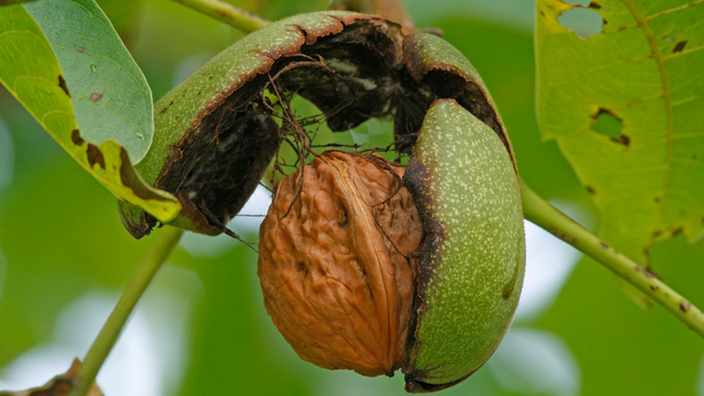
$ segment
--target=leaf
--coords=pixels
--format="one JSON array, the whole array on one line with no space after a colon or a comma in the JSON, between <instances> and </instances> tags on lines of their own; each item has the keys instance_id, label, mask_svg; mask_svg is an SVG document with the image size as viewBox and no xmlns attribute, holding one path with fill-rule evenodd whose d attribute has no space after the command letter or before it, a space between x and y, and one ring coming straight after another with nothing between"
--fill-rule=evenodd
<instances>
[{"instance_id":1,"label":"leaf","mask_svg":"<svg viewBox=\"0 0 704 396\"><path fill-rule=\"evenodd\" d=\"M152 94L145 77L124 45L112 25L103 12L93 0L56 0L31 3L25 6L46 35L65 73L66 83L70 93L77 122L83 139L98 146L110 138L122 145L130 155L133 164L139 163L147 153L152 141L154 130Z\"/></svg>"},{"instance_id":2,"label":"leaf","mask_svg":"<svg viewBox=\"0 0 704 396\"><path fill-rule=\"evenodd\" d=\"M162 222L170 221L179 213L180 205L176 199L168 193L153 189L144 183L131 164L127 151L114 141L109 140L98 146L84 141L76 124L72 104L61 67L46 38L34 20L21 4L0 8L0 81L55 139L87 170L118 197L143 208Z\"/></svg>"},{"instance_id":3,"label":"leaf","mask_svg":"<svg viewBox=\"0 0 704 396\"><path fill-rule=\"evenodd\" d=\"M76 358L67 372L61 375L56 376L41 387L29 389L25 391L13 392L4 392L0 391L0 396L67 396L73 387L72 382L76 375L82 363ZM103 396L102 392L98 387L96 383L93 384L88 391L87 396Z\"/></svg>"},{"instance_id":4,"label":"leaf","mask_svg":"<svg viewBox=\"0 0 704 396\"><path fill-rule=\"evenodd\" d=\"M570 5L558 0L539 0L537 8L536 41L538 69L538 113L542 137L555 140L600 209L602 231L605 239L626 255L649 267L649 250L653 243L682 233L691 241L701 235L704 227L704 79L701 69L704 59L704 2L700 0L594 0L588 6ZM599 13L603 19L602 32L583 40L560 23L559 16L576 10Z\"/></svg>"}]
</instances>

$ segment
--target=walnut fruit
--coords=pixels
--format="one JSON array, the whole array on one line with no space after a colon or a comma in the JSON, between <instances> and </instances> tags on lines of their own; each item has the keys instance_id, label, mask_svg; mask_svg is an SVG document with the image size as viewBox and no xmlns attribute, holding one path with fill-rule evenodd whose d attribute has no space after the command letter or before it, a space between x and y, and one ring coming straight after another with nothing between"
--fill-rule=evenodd
<instances>
[{"instance_id":1,"label":"walnut fruit","mask_svg":"<svg viewBox=\"0 0 704 396\"><path fill-rule=\"evenodd\" d=\"M456 384L473 373L489 358L505 334L515 310L523 281L525 250L518 176L508 135L486 86L465 55L438 36L408 29L381 17L349 12L328 11L288 17L244 37L205 64L155 104L155 138L149 153L136 167L147 184L175 195L183 208L170 225L210 235L220 234L250 196L291 129L290 99L294 94L318 107L331 131L345 132L372 118L393 117L395 151L412 156L405 171L377 157L327 152L278 184L273 204L261 228L259 271L267 309L282 334L302 358L325 368L354 370L365 375L391 374L400 367L410 392L434 391ZM147 235L159 222L140 207L120 201L119 214L129 233L137 238Z\"/></svg>"},{"instance_id":2,"label":"walnut fruit","mask_svg":"<svg viewBox=\"0 0 704 396\"><path fill-rule=\"evenodd\" d=\"M492 129L450 98L436 101L428 110L406 172L377 157L364 157L335 151L324 153L312 163L278 183L274 200L260 230L259 272L266 308L279 330L302 358L327 369L351 369L365 375L391 374L402 367L408 392L427 392L447 388L467 378L489 359L506 333L518 303L525 267L525 238L517 172L507 149Z\"/></svg>"},{"instance_id":3,"label":"walnut fruit","mask_svg":"<svg viewBox=\"0 0 704 396\"><path fill-rule=\"evenodd\" d=\"M260 230L260 253L258 270L266 308L279 330L301 358L329 369L351 369L365 375L391 374L402 365L414 296L417 264L413 254L418 249L423 236L422 225L410 194L401 184L402 168L396 167L377 156L367 157L328 150L309 165L288 176L277 185L274 200Z\"/></svg>"}]
</instances>

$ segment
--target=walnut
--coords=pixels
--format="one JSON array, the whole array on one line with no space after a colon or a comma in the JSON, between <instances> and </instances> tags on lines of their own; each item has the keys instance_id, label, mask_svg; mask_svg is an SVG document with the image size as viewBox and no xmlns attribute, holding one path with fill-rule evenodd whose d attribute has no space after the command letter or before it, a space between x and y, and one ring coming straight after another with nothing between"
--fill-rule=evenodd
<instances>
[{"instance_id":1,"label":"walnut","mask_svg":"<svg viewBox=\"0 0 704 396\"><path fill-rule=\"evenodd\" d=\"M260 278L266 308L278 329L301 358L327 369L350 369L367 376L390 375L402 365L414 298L418 263L413 253L419 249L423 238L423 227L411 195L401 183L404 170L375 155L365 156L329 150L319 156L310 164L281 180L277 185L274 200L260 230L258 273Z\"/></svg>"}]
</instances>

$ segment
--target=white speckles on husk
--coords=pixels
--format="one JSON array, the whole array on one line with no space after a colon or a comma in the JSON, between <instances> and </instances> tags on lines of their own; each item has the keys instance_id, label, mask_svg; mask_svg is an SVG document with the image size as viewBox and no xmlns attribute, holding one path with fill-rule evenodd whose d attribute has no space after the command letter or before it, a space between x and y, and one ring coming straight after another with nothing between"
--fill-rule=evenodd
<instances>
[{"instance_id":1,"label":"white speckles on husk","mask_svg":"<svg viewBox=\"0 0 704 396\"><path fill-rule=\"evenodd\" d=\"M419 392L439 390L463 380L483 365L495 350L508 329L517 305L523 280L525 261L525 241L518 178L507 149L493 130L453 100L438 100L431 107L426 116L404 180L414 197L428 234L421 260L421 277L418 293L415 338L408 341L408 359L405 369L408 392Z\"/></svg>"}]
</instances>

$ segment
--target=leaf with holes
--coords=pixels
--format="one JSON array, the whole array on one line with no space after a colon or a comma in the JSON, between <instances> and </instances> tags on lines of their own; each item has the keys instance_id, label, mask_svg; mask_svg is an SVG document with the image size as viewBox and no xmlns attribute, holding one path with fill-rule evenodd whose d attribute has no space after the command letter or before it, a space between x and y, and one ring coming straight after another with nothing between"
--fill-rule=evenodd
<instances>
[{"instance_id":1,"label":"leaf with holes","mask_svg":"<svg viewBox=\"0 0 704 396\"><path fill-rule=\"evenodd\" d=\"M148 187L134 169L126 150L112 139L98 145L85 141L78 129L74 115L74 110L63 71L48 40L32 17L22 5L12 5L0 8L0 81L55 139L89 172L118 197L143 208L160 220L165 222L174 218L180 210L180 204L171 194Z\"/></svg>"},{"instance_id":2,"label":"leaf with holes","mask_svg":"<svg viewBox=\"0 0 704 396\"><path fill-rule=\"evenodd\" d=\"M56 0L51 2L41 1L30 3L25 6L40 26L50 43L65 73L66 84L70 93L77 122L82 138L97 146L109 139L116 141L126 149L133 163L137 164L143 159L150 147L154 130L152 94L145 77L126 48L109 20L93 0Z\"/></svg>"},{"instance_id":3,"label":"leaf with holes","mask_svg":"<svg viewBox=\"0 0 704 396\"><path fill-rule=\"evenodd\" d=\"M678 0L594 0L588 6L570 5L558 0L539 0L537 4L536 40L538 68L538 110L542 138L554 139L599 207L603 237L625 254L644 265L649 266L648 251L654 242L682 233L691 241L704 232L704 120L701 116L704 105L704 74L700 72L704 57L704 0ZM603 20L600 32L584 39L563 25L563 18L576 11L589 12Z\"/></svg>"}]
</instances>

